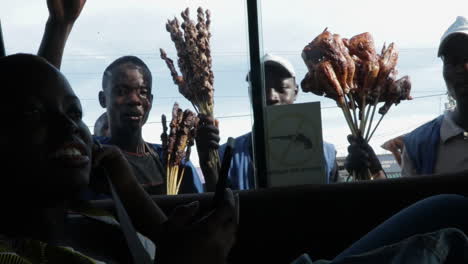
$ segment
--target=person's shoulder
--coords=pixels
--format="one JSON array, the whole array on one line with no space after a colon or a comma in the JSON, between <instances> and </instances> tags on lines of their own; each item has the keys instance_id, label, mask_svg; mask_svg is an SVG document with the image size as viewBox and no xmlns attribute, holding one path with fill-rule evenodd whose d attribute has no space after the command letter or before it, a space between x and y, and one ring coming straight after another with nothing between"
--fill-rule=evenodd
<instances>
[{"instance_id":1,"label":"person's shoulder","mask_svg":"<svg viewBox=\"0 0 468 264\"><path fill-rule=\"evenodd\" d=\"M235 138L235 145L242 145L247 143L245 142L251 142L252 138L252 132L249 132L245 134ZM228 143L226 143L222 145L224 146Z\"/></svg>"},{"instance_id":2,"label":"person's shoulder","mask_svg":"<svg viewBox=\"0 0 468 264\"><path fill-rule=\"evenodd\" d=\"M424 142L430 140L430 136L431 136L433 132L438 133L440 132L440 127L444 118L444 115L441 115L436 118L418 127L411 132L404 136L403 140L404 138L405 146L409 141L413 141Z\"/></svg>"},{"instance_id":3,"label":"person's shoulder","mask_svg":"<svg viewBox=\"0 0 468 264\"><path fill-rule=\"evenodd\" d=\"M324 141L323 140L323 145L324 151L325 153L332 156L336 156L336 149L334 144Z\"/></svg>"},{"instance_id":4,"label":"person's shoulder","mask_svg":"<svg viewBox=\"0 0 468 264\"><path fill-rule=\"evenodd\" d=\"M249 132L245 134L235 138L235 143L234 145L237 153L242 147L248 146L250 144L251 146L251 142L252 132ZM225 148L227 147L227 143L225 143L219 147L219 151L220 153L224 153Z\"/></svg>"},{"instance_id":5,"label":"person's shoulder","mask_svg":"<svg viewBox=\"0 0 468 264\"><path fill-rule=\"evenodd\" d=\"M93 139L97 140L99 143L104 144L109 144L110 140L110 138L105 136L97 136L93 135Z\"/></svg>"},{"instance_id":6,"label":"person's shoulder","mask_svg":"<svg viewBox=\"0 0 468 264\"><path fill-rule=\"evenodd\" d=\"M323 144L325 148L331 149L335 150L335 145L326 141L323 141Z\"/></svg>"}]
</instances>

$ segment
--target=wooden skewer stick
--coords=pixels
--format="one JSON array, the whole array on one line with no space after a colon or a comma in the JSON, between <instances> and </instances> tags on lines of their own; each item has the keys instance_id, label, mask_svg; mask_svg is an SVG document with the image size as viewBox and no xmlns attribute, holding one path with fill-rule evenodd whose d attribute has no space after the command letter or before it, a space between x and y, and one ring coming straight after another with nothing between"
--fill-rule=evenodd
<instances>
[{"instance_id":1,"label":"wooden skewer stick","mask_svg":"<svg viewBox=\"0 0 468 264\"><path fill-rule=\"evenodd\" d=\"M355 102L353 96L351 92L348 93L352 108L353 112L354 122L353 122L356 128L357 127L358 127L357 123L358 121L356 113Z\"/></svg>"},{"instance_id":2,"label":"wooden skewer stick","mask_svg":"<svg viewBox=\"0 0 468 264\"><path fill-rule=\"evenodd\" d=\"M348 104L347 97L343 95L345 103L344 104L345 107L343 109L345 116L345 118L347 118L348 123L349 124L352 131L353 135L357 136L357 127L354 126L354 121L353 123L352 118Z\"/></svg>"},{"instance_id":3,"label":"wooden skewer stick","mask_svg":"<svg viewBox=\"0 0 468 264\"><path fill-rule=\"evenodd\" d=\"M382 120L385 115L381 115L381 116L377 124L370 135L368 139L369 142L370 140L378 127Z\"/></svg>"},{"instance_id":4,"label":"wooden skewer stick","mask_svg":"<svg viewBox=\"0 0 468 264\"><path fill-rule=\"evenodd\" d=\"M176 191L177 187L178 177L179 166L175 166L174 172L173 187L172 185L173 190L172 190L174 195L178 194L177 193L177 189Z\"/></svg>"},{"instance_id":5,"label":"wooden skewer stick","mask_svg":"<svg viewBox=\"0 0 468 264\"><path fill-rule=\"evenodd\" d=\"M169 187L170 181L170 161L169 163L171 156L171 154L168 154L168 157L166 165L166 193L170 194L169 193L170 188L169 190L170 185Z\"/></svg>"},{"instance_id":6,"label":"wooden skewer stick","mask_svg":"<svg viewBox=\"0 0 468 264\"><path fill-rule=\"evenodd\" d=\"M179 181L176 188L176 194L180 193L179 192L180 186L182 182L184 176L185 170L185 166L184 166L181 173Z\"/></svg>"},{"instance_id":7,"label":"wooden skewer stick","mask_svg":"<svg viewBox=\"0 0 468 264\"><path fill-rule=\"evenodd\" d=\"M174 193L174 185L175 175L174 177L175 173L175 167L172 167L171 170L171 174L170 189L170 194L173 195Z\"/></svg>"},{"instance_id":8,"label":"wooden skewer stick","mask_svg":"<svg viewBox=\"0 0 468 264\"><path fill-rule=\"evenodd\" d=\"M369 142L369 135L372 125L374 116L378 103L380 95L380 93L376 100L373 106L373 109L372 114L370 120L369 127L368 125L367 132L365 138L366 142Z\"/></svg>"},{"instance_id":9,"label":"wooden skewer stick","mask_svg":"<svg viewBox=\"0 0 468 264\"><path fill-rule=\"evenodd\" d=\"M362 104L361 108L362 110L360 116L361 120L360 118L360 125L359 130L362 131L362 129L365 117L366 101L366 96L364 95L362 99Z\"/></svg>"},{"instance_id":10,"label":"wooden skewer stick","mask_svg":"<svg viewBox=\"0 0 468 264\"><path fill-rule=\"evenodd\" d=\"M174 167L171 166L171 170L169 180L169 187L168 194L170 195L174 194L172 192L173 179Z\"/></svg>"},{"instance_id":11,"label":"wooden skewer stick","mask_svg":"<svg viewBox=\"0 0 468 264\"><path fill-rule=\"evenodd\" d=\"M354 129L354 125L353 125L351 120L350 120L344 107L343 106L339 107L342 109L344 116L351 131L351 132L355 137L356 135L356 133Z\"/></svg>"},{"instance_id":12,"label":"wooden skewer stick","mask_svg":"<svg viewBox=\"0 0 468 264\"><path fill-rule=\"evenodd\" d=\"M366 127L368 122L370 111L370 110L372 106L371 104L367 104L366 106L367 110L365 112L364 121L363 126L361 131L361 135L363 138L366 130Z\"/></svg>"}]
</instances>

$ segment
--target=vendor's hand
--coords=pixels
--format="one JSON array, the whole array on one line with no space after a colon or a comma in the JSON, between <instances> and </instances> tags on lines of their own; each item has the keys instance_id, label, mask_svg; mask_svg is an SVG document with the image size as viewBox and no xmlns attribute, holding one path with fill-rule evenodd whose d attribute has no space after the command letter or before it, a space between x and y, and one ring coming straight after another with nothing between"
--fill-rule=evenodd
<instances>
[{"instance_id":1,"label":"vendor's hand","mask_svg":"<svg viewBox=\"0 0 468 264\"><path fill-rule=\"evenodd\" d=\"M216 121L213 117L200 114L198 117L199 121L197 126L196 137L196 144L199 157L199 161L205 180L205 184L207 192L211 192L215 191L219 170L218 166L212 163L211 156L212 151L216 152L219 147L219 130Z\"/></svg>"},{"instance_id":2,"label":"vendor's hand","mask_svg":"<svg viewBox=\"0 0 468 264\"><path fill-rule=\"evenodd\" d=\"M235 241L236 233L238 224L239 208L239 199L237 194L235 197L230 189L226 189L222 204L212 212L198 220L193 219L199 209L199 202L194 202L184 206L177 207L169 218L165 225L165 231L157 246L157 263L170 263L177 264L182 263L199 264L214 264L225 263L227 257Z\"/></svg>"},{"instance_id":3,"label":"vendor's hand","mask_svg":"<svg viewBox=\"0 0 468 264\"><path fill-rule=\"evenodd\" d=\"M73 24L79 16L87 0L47 0L47 3L49 11L49 17L50 21L51 21L67 25Z\"/></svg>"},{"instance_id":4,"label":"vendor's hand","mask_svg":"<svg viewBox=\"0 0 468 264\"><path fill-rule=\"evenodd\" d=\"M386 150L391 151L394 156L398 164L401 165L402 154L404 146L404 140L403 142L404 135L392 139L385 142L381 147Z\"/></svg>"},{"instance_id":5,"label":"vendor's hand","mask_svg":"<svg viewBox=\"0 0 468 264\"><path fill-rule=\"evenodd\" d=\"M372 174L376 174L380 172L382 168L381 164L372 148L362 137L358 137L350 135L348 137L348 142L351 144L348 148L348 155L345 161L345 167L349 173L357 172L358 173L363 173L369 169Z\"/></svg>"},{"instance_id":6,"label":"vendor's hand","mask_svg":"<svg viewBox=\"0 0 468 264\"><path fill-rule=\"evenodd\" d=\"M219 147L219 143L220 139L219 134L219 130L213 117L201 114L198 115L199 120L196 135L197 150L200 152L207 152L212 149L217 150Z\"/></svg>"}]
</instances>

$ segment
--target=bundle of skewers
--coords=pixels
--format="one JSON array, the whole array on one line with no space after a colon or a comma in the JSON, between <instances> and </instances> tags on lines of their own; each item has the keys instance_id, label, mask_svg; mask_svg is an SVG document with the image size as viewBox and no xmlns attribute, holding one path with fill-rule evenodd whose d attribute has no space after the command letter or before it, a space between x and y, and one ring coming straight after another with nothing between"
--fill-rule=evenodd
<instances>
[{"instance_id":1,"label":"bundle of skewers","mask_svg":"<svg viewBox=\"0 0 468 264\"><path fill-rule=\"evenodd\" d=\"M185 170L184 164L189 161L192 147L194 143L195 136L198 119L196 115L188 109L184 111L175 102L172 112L172 119L170 123L170 127L169 136L167 133L168 128L167 125L166 116L162 115L163 132L161 135L162 146L164 155L163 160L165 161L166 169L166 186L168 195L173 195L178 194L184 176Z\"/></svg>"},{"instance_id":2,"label":"bundle of skewers","mask_svg":"<svg viewBox=\"0 0 468 264\"><path fill-rule=\"evenodd\" d=\"M393 104L397 105L403 100L411 100L411 82L408 76L397 79L398 72L396 68L398 57L398 52L394 43L386 46L385 43L379 55L376 51L372 35L366 32L355 36L349 39L342 38L337 34L332 34L326 29L302 50L302 57L308 69L307 73L301 83L302 90L333 99L342 110L347 123L353 136L361 137L368 143ZM366 180L372 177L370 171L353 176L357 180ZM379 103L383 103L378 112L381 115L377 123L373 127L374 116Z\"/></svg>"},{"instance_id":3,"label":"bundle of skewers","mask_svg":"<svg viewBox=\"0 0 468 264\"><path fill-rule=\"evenodd\" d=\"M173 60L169 58L164 50L160 48L160 54L169 69L174 82L178 87L180 93L191 102L195 110L199 114L203 114L209 116L214 116L214 77L212 69L212 62L210 46L211 32L210 34L211 15L209 10L204 11L201 7L197 9L197 22L190 19L189 8L185 9L181 14L183 21L181 24L177 18L167 21L166 29L175 45L177 53L178 60L177 60L181 75L179 75L174 65ZM214 150L209 153L209 166L217 171L220 165L218 151Z\"/></svg>"}]
</instances>

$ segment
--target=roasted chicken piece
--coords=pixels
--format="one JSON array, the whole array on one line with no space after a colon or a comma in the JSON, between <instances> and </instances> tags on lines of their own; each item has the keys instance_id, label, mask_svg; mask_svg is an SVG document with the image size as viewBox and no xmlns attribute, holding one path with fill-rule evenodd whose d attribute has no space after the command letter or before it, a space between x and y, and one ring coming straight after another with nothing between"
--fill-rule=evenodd
<instances>
[{"instance_id":1,"label":"roasted chicken piece","mask_svg":"<svg viewBox=\"0 0 468 264\"><path fill-rule=\"evenodd\" d=\"M308 71L301 82L301 87L303 92L311 92L317 95L321 96L326 92L323 88L318 85L318 81L315 74L316 70L314 66L313 71Z\"/></svg>"},{"instance_id":2,"label":"roasted chicken piece","mask_svg":"<svg viewBox=\"0 0 468 264\"><path fill-rule=\"evenodd\" d=\"M335 36L325 29L325 30L303 49L302 54L303 59L310 72L313 72L315 67L323 61L328 61L332 66L334 72L338 79L339 87L334 90L340 89L347 93L350 88L347 80L353 77L348 77L351 68L355 67L347 59L343 52L347 50L338 35Z\"/></svg>"},{"instance_id":3,"label":"roasted chicken piece","mask_svg":"<svg viewBox=\"0 0 468 264\"><path fill-rule=\"evenodd\" d=\"M314 66L305 76L301 83L301 87L304 92L311 92L315 94L320 96L324 96L332 99L336 101L338 105L343 106L345 103L344 95L343 91L331 64L329 61L322 61Z\"/></svg>"},{"instance_id":4,"label":"roasted chicken piece","mask_svg":"<svg viewBox=\"0 0 468 264\"><path fill-rule=\"evenodd\" d=\"M377 99L375 98L379 97L378 102L385 102L389 100L390 99L387 99L392 97L392 91L396 90L395 89L394 87L396 80L398 72L395 68L390 71L390 72L386 78L386 79L381 89L372 89L370 97Z\"/></svg>"},{"instance_id":5,"label":"roasted chicken piece","mask_svg":"<svg viewBox=\"0 0 468 264\"><path fill-rule=\"evenodd\" d=\"M412 96L410 95L411 89L411 84L409 76L405 76L392 83L387 87L385 92L383 95L385 99L385 104L379 110L380 115L385 115L393 104L397 105L403 100L413 100Z\"/></svg>"},{"instance_id":6,"label":"roasted chicken piece","mask_svg":"<svg viewBox=\"0 0 468 264\"><path fill-rule=\"evenodd\" d=\"M359 90L358 92L363 96L367 95L374 85L375 81L378 76L379 70L379 57L376 52L373 38L371 34L367 32L359 34L344 42L346 44L350 54L352 57L356 65L355 82Z\"/></svg>"},{"instance_id":7,"label":"roasted chicken piece","mask_svg":"<svg viewBox=\"0 0 468 264\"><path fill-rule=\"evenodd\" d=\"M323 61L322 63L318 64L316 73L316 77L321 88L322 86L325 90L325 97L331 98L337 101L340 106L345 104L344 92L340 85L337 75L334 70L331 61Z\"/></svg>"},{"instance_id":8,"label":"roasted chicken piece","mask_svg":"<svg viewBox=\"0 0 468 264\"><path fill-rule=\"evenodd\" d=\"M343 86L343 90L346 94L347 93L351 90L356 88L355 81L354 83L355 67L355 63L351 56L347 47L343 40L338 34L333 35L336 47L340 50L342 54L346 61L346 66L345 79L342 81L347 85Z\"/></svg>"},{"instance_id":9,"label":"roasted chicken piece","mask_svg":"<svg viewBox=\"0 0 468 264\"><path fill-rule=\"evenodd\" d=\"M387 77L390 73L396 66L398 59L398 52L394 44L395 43L391 43L387 49L385 45L383 46L379 61L380 69L379 74L377 78L375 89L379 90L382 89L385 84Z\"/></svg>"}]
</instances>

